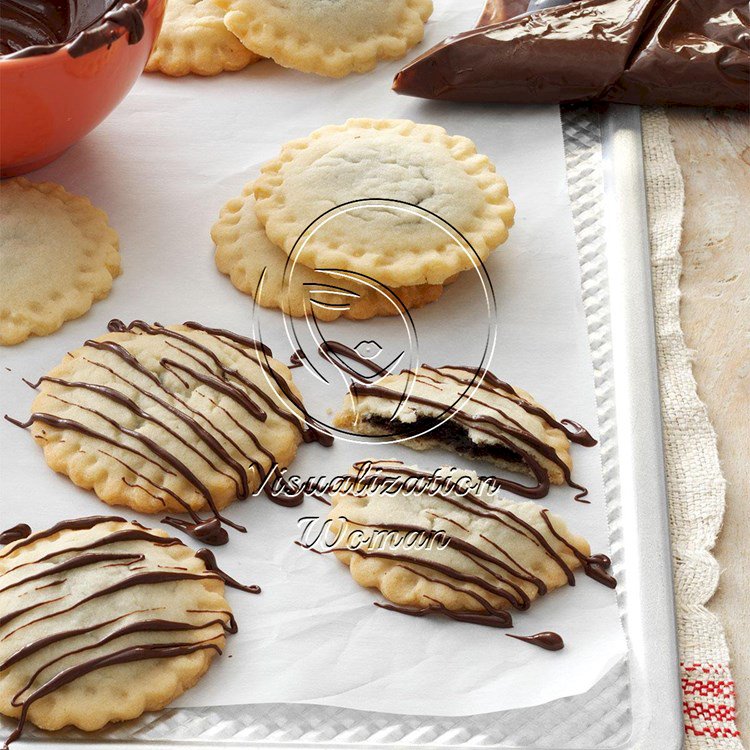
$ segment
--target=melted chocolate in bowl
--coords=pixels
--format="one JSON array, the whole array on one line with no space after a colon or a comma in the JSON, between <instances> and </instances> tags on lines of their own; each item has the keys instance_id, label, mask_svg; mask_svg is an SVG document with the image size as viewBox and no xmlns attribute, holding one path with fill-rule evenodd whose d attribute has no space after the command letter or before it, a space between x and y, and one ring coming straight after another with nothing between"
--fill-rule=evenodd
<instances>
[{"instance_id":1,"label":"melted chocolate in bowl","mask_svg":"<svg viewBox=\"0 0 750 750\"><path fill-rule=\"evenodd\" d=\"M0 0L0 55L15 58L49 54L67 45L69 54L74 58L113 42L125 31L129 34L129 43L133 44L139 41L143 35L143 15L147 6L147 0Z\"/></svg>"}]
</instances>

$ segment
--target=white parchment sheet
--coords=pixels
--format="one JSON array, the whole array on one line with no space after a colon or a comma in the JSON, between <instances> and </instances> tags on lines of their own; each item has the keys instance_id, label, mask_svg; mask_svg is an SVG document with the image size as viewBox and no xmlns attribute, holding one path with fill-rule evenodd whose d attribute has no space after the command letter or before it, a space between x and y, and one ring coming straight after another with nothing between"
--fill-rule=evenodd
<instances>
[{"instance_id":1,"label":"white parchment sheet","mask_svg":"<svg viewBox=\"0 0 750 750\"><path fill-rule=\"evenodd\" d=\"M473 139L506 178L518 213L509 240L487 263L497 301L497 339L492 368L501 378L528 390L557 415L572 418L598 432L577 257L566 187L560 119L556 108L477 106L425 102L393 95L389 84L400 63L382 65L372 74L330 81L261 63L242 72L208 79L145 76L108 120L54 164L30 177L56 181L106 210L121 239L123 271L109 297L53 335L2 350L0 412L25 418L34 394L20 378L36 379L87 338L102 334L112 317L174 323L190 319L250 334L254 305L215 270L209 230L223 204L237 194L284 142L349 117L407 118L440 126ZM516 634L552 629L563 635L567 648L552 654L506 637L505 631L435 618L412 618L374 607L380 594L360 588L333 556L317 556L292 544L299 536L298 517L323 514L327 508L312 498L296 509L279 508L261 497L232 505L228 515L249 528L246 536L232 531L229 545L216 550L222 567L240 580L262 585L261 596L228 591L241 630L201 682L176 703L185 707L271 702L301 702L396 713L466 715L527 706L586 691L627 651L614 592L579 574L575 588L563 588L538 601L528 613L514 613ZM110 512L93 496L47 468L31 436L3 421L0 425L1 498L0 529L25 521L38 530L64 518ZM470 364L486 327L477 278L467 273L435 303L413 314L422 360L432 364ZM609 550L598 450L573 446L574 478L591 488L592 505L576 504L570 488L554 488L544 502L601 552ZM332 449L303 444L291 470L301 476L342 473L357 459L393 456L431 470L441 464L471 465L449 454L338 442ZM482 1L438 0L422 51L445 36L471 27ZM374 338L385 348L399 346L395 320L363 323L337 322L326 330L330 337L349 342ZM313 414L322 417L342 404L345 386L341 380L325 387L301 370L293 371ZM265 309L257 316L263 338L285 362L292 352L279 312ZM157 524L159 518L140 516L141 522ZM489 465L474 464L473 468L491 474ZM137 517L127 509L114 509L128 517Z\"/></svg>"}]
</instances>

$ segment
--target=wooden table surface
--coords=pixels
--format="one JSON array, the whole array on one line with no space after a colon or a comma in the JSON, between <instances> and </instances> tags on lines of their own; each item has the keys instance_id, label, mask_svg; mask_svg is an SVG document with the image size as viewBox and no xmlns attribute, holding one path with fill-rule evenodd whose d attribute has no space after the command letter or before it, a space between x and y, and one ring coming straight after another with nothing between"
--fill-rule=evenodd
<instances>
[{"instance_id":1,"label":"wooden table surface","mask_svg":"<svg viewBox=\"0 0 750 750\"><path fill-rule=\"evenodd\" d=\"M676 108L668 112L676 155L685 181L686 202L681 251L683 262L681 320L688 348L694 352L693 369L698 388L717 433L720 458L727 485L725 522L714 552L722 571L720 586L708 607L723 620L729 644L733 676L736 683L739 727L746 741L750 736L750 543L750 122L745 113Z\"/></svg>"}]
</instances>

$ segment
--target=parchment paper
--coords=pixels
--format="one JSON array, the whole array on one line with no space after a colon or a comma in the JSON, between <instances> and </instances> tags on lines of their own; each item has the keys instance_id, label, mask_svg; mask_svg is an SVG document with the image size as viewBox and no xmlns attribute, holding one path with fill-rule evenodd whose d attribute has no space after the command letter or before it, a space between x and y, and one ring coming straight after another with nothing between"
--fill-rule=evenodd
<instances>
[{"instance_id":1,"label":"parchment paper","mask_svg":"<svg viewBox=\"0 0 750 750\"><path fill-rule=\"evenodd\" d=\"M224 202L236 195L285 141L350 117L398 117L436 124L473 139L508 181L518 211L509 241L487 263L497 301L497 343L491 367L500 377L528 390L559 416L573 418L598 431L576 251L567 194L559 112L554 108L480 106L422 102L390 93L390 82L400 63L382 65L373 73L337 81L304 75L263 62L240 73L202 80L144 76L123 104L101 126L52 165L30 176L33 180L54 180L106 210L120 237L124 273L107 299L55 334L2 351L0 411L25 418L34 395L20 377L35 378L56 364L65 352L104 332L111 317L176 323L191 319L249 334L253 326L253 304L215 270L209 230ZM292 544L299 536L298 517L324 514L327 508L310 498L298 509L276 507L262 497L233 505L228 514L250 529L246 535L232 532L229 545L218 550L219 561L234 577L263 586L261 596L228 592L241 629L201 683L176 702L185 707L271 702L302 702L397 713L464 715L535 705L589 689L627 651L614 593L579 574L576 587L559 590L537 602L528 613L514 613L516 634L552 629L564 635L566 649L552 654L505 637L504 631L432 618L415 619L373 607L380 594L360 588L332 556L319 557ZM3 421L0 425L1 488L0 529L24 521L39 530L63 518L109 512L96 497L50 471L29 435ZM467 364L484 330L476 278L467 273L438 302L414 313L422 360L432 364ZM574 447L574 478L590 487L592 505L575 503L570 488L554 488L543 503L560 514L600 552L609 550L598 450ZM416 453L400 447L364 446L338 441L333 449L302 445L291 471L301 476L344 473L355 459L393 456L430 470L442 464L471 465L445 452ZM482 2L439 0L422 49L473 24ZM322 417L341 406L344 382L325 387L298 369L295 374L313 413ZM394 321L331 324L338 340L376 339L386 348L399 343ZM292 350L278 312L263 310L255 322L279 359L288 360ZM159 520L116 508L115 512L155 525ZM471 467L491 474L490 466L475 464Z\"/></svg>"}]
</instances>

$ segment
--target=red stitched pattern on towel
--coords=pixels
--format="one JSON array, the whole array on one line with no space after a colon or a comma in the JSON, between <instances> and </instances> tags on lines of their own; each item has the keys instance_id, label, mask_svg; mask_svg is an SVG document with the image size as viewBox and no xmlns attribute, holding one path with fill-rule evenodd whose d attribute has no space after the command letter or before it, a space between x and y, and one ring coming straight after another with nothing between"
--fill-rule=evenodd
<instances>
[{"instance_id":1,"label":"red stitched pattern on towel","mask_svg":"<svg viewBox=\"0 0 750 750\"><path fill-rule=\"evenodd\" d=\"M685 732L697 737L728 738L739 738L740 734L735 724L736 715L735 706L735 688L727 665L708 663L681 663L681 681L683 693L683 709L685 717Z\"/></svg>"}]
</instances>

